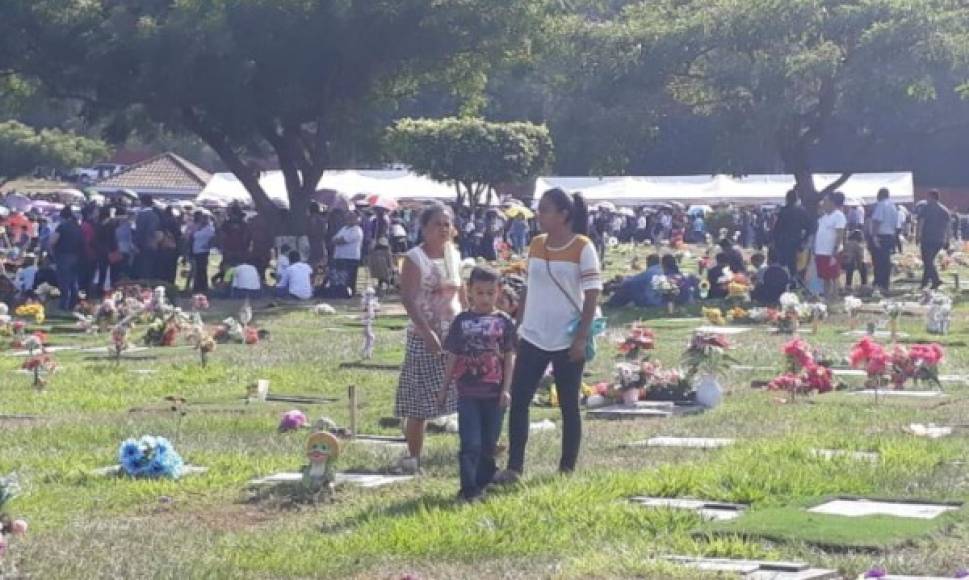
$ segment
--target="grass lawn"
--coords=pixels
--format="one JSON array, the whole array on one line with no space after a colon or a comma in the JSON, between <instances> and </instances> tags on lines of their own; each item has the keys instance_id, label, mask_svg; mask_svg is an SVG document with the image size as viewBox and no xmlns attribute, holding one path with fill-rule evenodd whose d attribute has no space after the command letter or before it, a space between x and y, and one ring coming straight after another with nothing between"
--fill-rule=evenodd
<instances>
[{"instance_id":1,"label":"grass lawn","mask_svg":"<svg viewBox=\"0 0 969 580\"><path fill-rule=\"evenodd\" d=\"M556 476L560 432L536 432L529 440L526 477L520 488L500 490L484 503L464 507L453 501L457 490L456 435L430 435L422 479L376 490L342 489L332 504L294 506L281 500L252 501L245 489L249 479L300 468L306 433L276 433L280 413L293 408L348 424L347 386L359 387L361 433L395 435L400 431L380 428L380 418L392 415L396 372L340 366L358 360L363 331L352 317L318 317L307 308L265 308L256 304L255 323L272 331L272 339L254 346L219 346L204 369L190 348L152 349L116 364L91 353L68 351L55 354L61 368L43 393L32 389L30 376L14 372L23 361L0 351L0 414L33 414L35 420L0 419L0 474L17 471L25 489L8 510L31 521L29 535L14 542L5 565L33 578L398 578L408 572L425 578L518 577L577 578L688 578L700 576L659 561L659 556L674 554L806 561L853 576L878 563L894 573L948 575L969 564L969 514L965 508L930 523L866 518L845 523L801 511L814 498L845 495L969 501L969 442L963 430L943 440L919 439L902 431L910 423L969 424L969 383L945 383L948 397L931 400L875 400L838 392L781 405L778 394L750 388L751 380L769 379L782 368L781 346L788 337L769 334L763 326L732 338L734 356L744 365L778 370L726 372L723 382L729 391L721 407L699 415L663 420L585 422L579 470L571 477ZM91 470L114 463L118 445L125 438L151 434L176 439L176 447L188 463L209 467L208 473L172 482L92 477ZM696 321L668 321L665 310L607 312L616 339L624 325L641 318L658 333L655 358L675 366ZM716 527L687 512L645 509L627 500L636 495L699 498L751 504L750 512L732 524ZM969 342L968 306L957 304L943 374L969 374ZM658 435L736 438L735 446L717 450L644 449L624 445ZM247 384L269 378L273 393L335 397L339 402L317 405L242 403ZM405 319L386 315L379 323L376 364L401 362ZM361 443L349 443L339 468L381 470L397 459L394 451ZM839 360L855 339L842 335L848 320L836 314L809 340ZM587 380L591 383L610 378L615 346L604 344ZM815 457L813 448L878 452L876 462ZM109 339L55 331L53 345L105 346ZM175 393L189 398L189 411L179 427L162 398ZM899 327L916 340L928 340L922 319L904 316ZM214 322L236 312L239 303L217 302L205 318ZM610 273L621 273L636 249L625 248L611 260ZM558 419L556 409L532 408L532 420ZM861 378L848 377L847 387L861 387ZM72 322L53 318L48 324L56 328Z\"/></svg>"}]
</instances>

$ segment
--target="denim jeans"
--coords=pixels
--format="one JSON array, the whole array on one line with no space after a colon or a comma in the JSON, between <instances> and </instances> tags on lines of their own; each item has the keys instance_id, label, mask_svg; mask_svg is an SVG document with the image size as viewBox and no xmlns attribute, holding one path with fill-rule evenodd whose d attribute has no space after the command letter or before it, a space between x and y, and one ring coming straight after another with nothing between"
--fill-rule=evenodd
<instances>
[{"instance_id":1,"label":"denim jeans","mask_svg":"<svg viewBox=\"0 0 969 580\"><path fill-rule=\"evenodd\" d=\"M72 310L77 303L78 299L78 275L79 259L76 254L58 254L55 258L58 286L61 293L59 304L61 310L68 311Z\"/></svg>"},{"instance_id":2,"label":"denim jeans","mask_svg":"<svg viewBox=\"0 0 969 580\"><path fill-rule=\"evenodd\" d=\"M460 492L463 497L470 498L479 495L491 481L496 471L495 451L502 424L504 412L499 405L498 399L478 399L466 397L459 397L457 406L459 426L460 445L459 460L461 488Z\"/></svg>"},{"instance_id":3,"label":"denim jeans","mask_svg":"<svg viewBox=\"0 0 969 580\"><path fill-rule=\"evenodd\" d=\"M525 449L529 432L529 407L548 365L552 364L562 417L563 430L561 455L559 469L564 472L573 472L578 458L582 432L579 396L584 364L573 362L568 355L568 350L554 351L545 351L524 340L519 340L511 391L512 400L509 422L509 454L508 469L523 473Z\"/></svg>"}]
</instances>

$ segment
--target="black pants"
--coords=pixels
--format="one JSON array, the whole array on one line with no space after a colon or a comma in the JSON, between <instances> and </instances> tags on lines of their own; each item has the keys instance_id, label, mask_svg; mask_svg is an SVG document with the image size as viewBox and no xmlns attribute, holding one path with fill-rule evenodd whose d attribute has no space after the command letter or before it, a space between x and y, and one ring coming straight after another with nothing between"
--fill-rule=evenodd
<instances>
[{"instance_id":1,"label":"black pants","mask_svg":"<svg viewBox=\"0 0 969 580\"><path fill-rule=\"evenodd\" d=\"M872 254L874 270L874 284L883 289L889 288L890 284L892 266L891 261L892 252L895 246L896 238L892 235L878 235L878 244L877 248L873 243L869 248Z\"/></svg>"},{"instance_id":2,"label":"black pants","mask_svg":"<svg viewBox=\"0 0 969 580\"><path fill-rule=\"evenodd\" d=\"M864 286L868 284L868 274L866 265L863 260L859 263L853 263L845 264L843 268L845 272L846 280L846 286L851 287L852 285L855 271L859 271L860 283Z\"/></svg>"},{"instance_id":3,"label":"black pants","mask_svg":"<svg viewBox=\"0 0 969 580\"><path fill-rule=\"evenodd\" d=\"M579 395L584 363L575 363L569 359L568 350L550 352L539 348L522 339L518 347L516 363L511 388L512 399L509 423L509 456L508 469L522 473L524 465L524 455L529 433L529 409L542 377L550 362L553 367L563 425L562 450L559 469L565 472L573 471L577 462L581 440L581 418L579 404Z\"/></svg>"},{"instance_id":4,"label":"black pants","mask_svg":"<svg viewBox=\"0 0 969 580\"><path fill-rule=\"evenodd\" d=\"M342 259L334 259L332 265L345 273L346 286L349 291L348 294L351 297L356 295L357 280L360 264L360 260Z\"/></svg>"},{"instance_id":5,"label":"black pants","mask_svg":"<svg viewBox=\"0 0 969 580\"><path fill-rule=\"evenodd\" d=\"M112 287L117 285L117 275L109 260L107 255L97 257L97 285L92 293L93 296L102 297L104 293L105 281L110 277Z\"/></svg>"},{"instance_id":6,"label":"black pants","mask_svg":"<svg viewBox=\"0 0 969 580\"><path fill-rule=\"evenodd\" d=\"M941 281L935 263L936 257L943 247L943 244L938 242L927 242L923 241L920 246L922 260L924 265L921 287L924 288L930 285L934 289L941 285Z\"/></svg>"},{"instance_id":7,"label":"black pants","mask_svg":"<svg viewBox=\"0 0 969 580\"><path fill-rule=\"evenodd\" d=\"M796 281L799 279L797 265L797 261L799 245L786 245L776 244L774 248L775 253L778 263L787 269L791 281L790 285L792 288L796 286Z\"/></svg>"},{"instance_id":8,"label":"black pants","mask_svg":"<svg viewBox=\"0 0 969 580\"><path fill-rule=\"evenodd\" d=\"M193 291L199 293L204 293L208 291L208 276L209 252L193 254L193 274L194 276Z\"/></svg>"}]
</instances>

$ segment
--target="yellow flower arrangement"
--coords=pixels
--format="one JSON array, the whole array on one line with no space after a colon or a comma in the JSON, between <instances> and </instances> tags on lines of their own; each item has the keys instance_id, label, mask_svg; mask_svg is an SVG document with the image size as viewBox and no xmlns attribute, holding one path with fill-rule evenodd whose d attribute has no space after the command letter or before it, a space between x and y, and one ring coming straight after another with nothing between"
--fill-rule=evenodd
<instances>
[{"instance_id":1,"label":"yellow flower arrangement","mask_svg":"<svg viewBox=\"0 0 969 580\"><path fill-rule=\"evenodd\" d=\"M27 303L16 308L15 314L20 317L27 317L31 316L34 317L36 324L42 324L46 319L44 307L42 304L36 303Z\"/></svg>"},{"instance_id":2,"label":"yellow flower arrangement","mask_svg":"<svg viewBox=\"0 0 969 580\"><path fill-rule=\"evenodd\" d=\"M726 324L726 321L720 309L716 308L706 308L705 306L702 310L703 317L707 319L707 321L714 325L721 326Z\"/></svg>"},{"instance_id":3,"label":"yellow flower arrangement","mask_svg":"<svg viewBox=\"0 0 969 580\"><path fill-rule=\"evenodd\" d=\"M746 320L749 316L749 312L746 310L738 306L733 308L729 311L727 315L727 319L733 321Z\"/></svg>"}]
</instances>

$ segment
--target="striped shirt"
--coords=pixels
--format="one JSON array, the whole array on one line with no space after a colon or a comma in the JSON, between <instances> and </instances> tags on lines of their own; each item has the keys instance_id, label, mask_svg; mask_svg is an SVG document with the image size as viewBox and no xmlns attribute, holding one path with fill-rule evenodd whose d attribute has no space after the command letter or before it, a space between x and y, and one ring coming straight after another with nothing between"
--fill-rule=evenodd
<instances>
[{"instance_id":1,"label":"striped shirt","mask_svg":"<svg viewBox=\"0 0 969 580\"><path fill-rule=\"evenodd\" d=\"M602 290L602 284L599 260L592 242L585 236L576 236L567 244L559 248L551 248L546 245L547 235L541 235L532 240L529 250L528 269L528 282L524 313L519 335L525 340L544 351L558 351L568 349L572 342L568 326L579 316L584 300L584 292L588 290Z\"/></svg>"}]
</instances>

